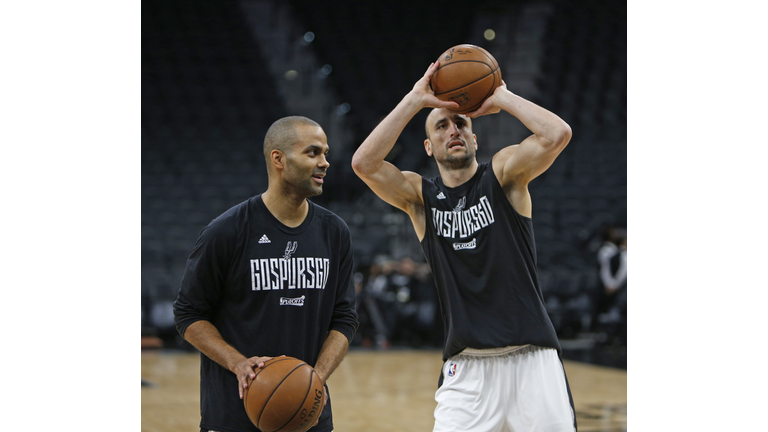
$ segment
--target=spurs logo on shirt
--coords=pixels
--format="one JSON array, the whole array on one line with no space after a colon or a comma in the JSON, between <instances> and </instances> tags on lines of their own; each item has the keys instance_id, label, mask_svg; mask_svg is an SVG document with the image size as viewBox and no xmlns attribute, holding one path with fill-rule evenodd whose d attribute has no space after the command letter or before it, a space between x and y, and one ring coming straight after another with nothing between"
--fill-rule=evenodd
<instances>
[{"instance_id":1,"label":"spurs logo on shirt","mask_svg":"<svg viewBox=\"0 0 768 432\"><path fill-rule=\"evenodd\" d=\"M291 257L298 250L298 243L289 241L282 257L254 259L250 259L252 287L253 291L270 290L297 289L325 289L329 274L329 259L318 257Z\"/></svg>"},{"instance_id":2,"label":"spurs logo on shirt","mask_svg":"<svg viewBox=\"0 0 768 432\"><path fill-rule=\"evenodd\" d=\"M290 242L290 240L287 244L285 252L283 259L288 260L290 260L291 255L296 252L297 246L297 241Z\"/></svg>"},{"instance_id":3,"label":"spurs logo on shirt","mask_svg":"<svg viewBox=\"0 0 768 432\"><path fill-rule=\"evenodd\" d=\"M458 213L462 211L466 203L466 196L460 199L458 204L457 205L454 209L454 213Z\"/></svg>"},{"instance_id":4,"label":"spurs logo on shirt","mask_svg":"<svg viewBox=\"0 0 768 432\"><path fill-rule=\"evenodd\" d=\"M479 203L472 206L465 210L463 209L466 203L466 197L462 198L454 210L444 211L432 207L433 217L433 223L438 235L449 238L464 238L472 235L479 230L492 224L495 220L492 208L487 196L480 197Z\"/></svg>"}]
</instances>

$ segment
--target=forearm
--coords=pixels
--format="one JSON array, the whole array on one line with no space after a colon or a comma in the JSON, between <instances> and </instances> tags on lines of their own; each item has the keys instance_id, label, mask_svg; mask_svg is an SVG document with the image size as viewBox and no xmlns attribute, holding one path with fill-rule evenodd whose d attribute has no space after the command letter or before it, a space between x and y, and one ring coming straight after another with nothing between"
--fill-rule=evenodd
<instances>
[{"instance_id":1,"label":"forearm","mask_svg":"<svg viewBox=\"0 0 768 432\"><path fill-rule=\"evenodd\" d=\"M346 336L336 330L331 330L328 335L321 349L318 359L314 368L324 383L325 383L333 372L341 362L348 350L349 342Z\"/></svg>"},{"instance_id":2,"label":"forearm","mask_svg":"<svg viewBox=\"0 0 768 432\"><path fill-rule=\"evenodd\" d=\"M214 325L208 321L200 320L188 326L184 334L184 338L209 358L234 373L236 364L247 358L239 352L225 341Z\"/></svg>"},{"instance_id":3,"label":"forearm","mask_svg":"<svg viewBox=\"0 0 768 432\"><path fill-rule=\"evenodd\" d=\"M408 122L424 107L413 93L409 93L397 106L371 133L360 146L355 153L352 160L353 169L360 175L371 174L377 172L385 158L392 149Z\"/></svg>"},{"instance_id":4,"label":"forearm","mask_svg":"<svg viewBox=\"0 0 768 432\"><path fill-rule=\"evenodd\" d=\"M539 137L542 145L549 146L557 146L566 143L570 140L571 132L570 126L558 116L551 112L509 91L505 91L500 95L499 102L499 107L518 119L532 132Z\"/></svg>"}]
</instances>

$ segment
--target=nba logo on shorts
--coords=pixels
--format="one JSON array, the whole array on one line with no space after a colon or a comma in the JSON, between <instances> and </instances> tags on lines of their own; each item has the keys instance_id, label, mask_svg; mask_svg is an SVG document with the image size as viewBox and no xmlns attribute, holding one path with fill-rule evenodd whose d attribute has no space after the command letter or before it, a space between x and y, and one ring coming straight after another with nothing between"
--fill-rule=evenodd
<instances>
[{"instance_id":1,"label":"nba logo on shorts","mask_svg":"<svg viewBox=\"0 0 768 432\"><path fill-rule=\"evenodd\" d=\"M449 377L453 377L455 375L456 371L456 364L452 363L449 366L448 375Z\"/></svg>"}]
</instances>

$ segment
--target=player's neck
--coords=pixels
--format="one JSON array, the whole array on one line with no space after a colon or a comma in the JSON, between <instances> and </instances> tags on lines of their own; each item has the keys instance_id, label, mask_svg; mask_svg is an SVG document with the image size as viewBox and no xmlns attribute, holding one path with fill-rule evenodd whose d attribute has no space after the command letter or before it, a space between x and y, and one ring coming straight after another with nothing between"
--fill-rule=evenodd
<instances>
[{"instance_id":1,"label":"player's neck","mask_svg":"<svg viewBox=\"0 0 768 432\"><path fill-rule=\"evenodd\" d=\"M262 199L265 205L271 214L282 223L289 227L297 227L304 221L308 213L309 206L306 198L302 198L288 194L282 194L269 188L262 195Z\"/></svg>"},{"instance_id":2,"label":"player's neck","mask_svg":"<svg viewBox=\"0 0 768 432\"><path fill-rule=\"evenodd\" d=\"M448 187L457 187L463 184L472 178L477 171L478 167L477 159L473 159L470 165L466 167L455 169L438 164L438 168L444 185Z\"/></svg>"}]
</instances>

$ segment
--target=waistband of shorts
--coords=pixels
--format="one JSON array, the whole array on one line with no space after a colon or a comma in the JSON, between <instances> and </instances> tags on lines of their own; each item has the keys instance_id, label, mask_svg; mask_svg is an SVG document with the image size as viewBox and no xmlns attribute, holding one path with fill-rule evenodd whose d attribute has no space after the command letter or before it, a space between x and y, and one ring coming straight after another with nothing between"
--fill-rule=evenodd
<instances>
[{"instance_id":1,"label":"waistband of shorts","mask_svg":"<svg viewBox=\"0 0 768 432\"><path fill-rule=\"evenodd\" d=\"M535 351L549 348L526 344L528 345L512 346L482 349L470 348L466 348L456 355L456 357L467 357L471 358L482 357L498 357L510 355L519 355Z\"/></svg>"}]
</instances>

